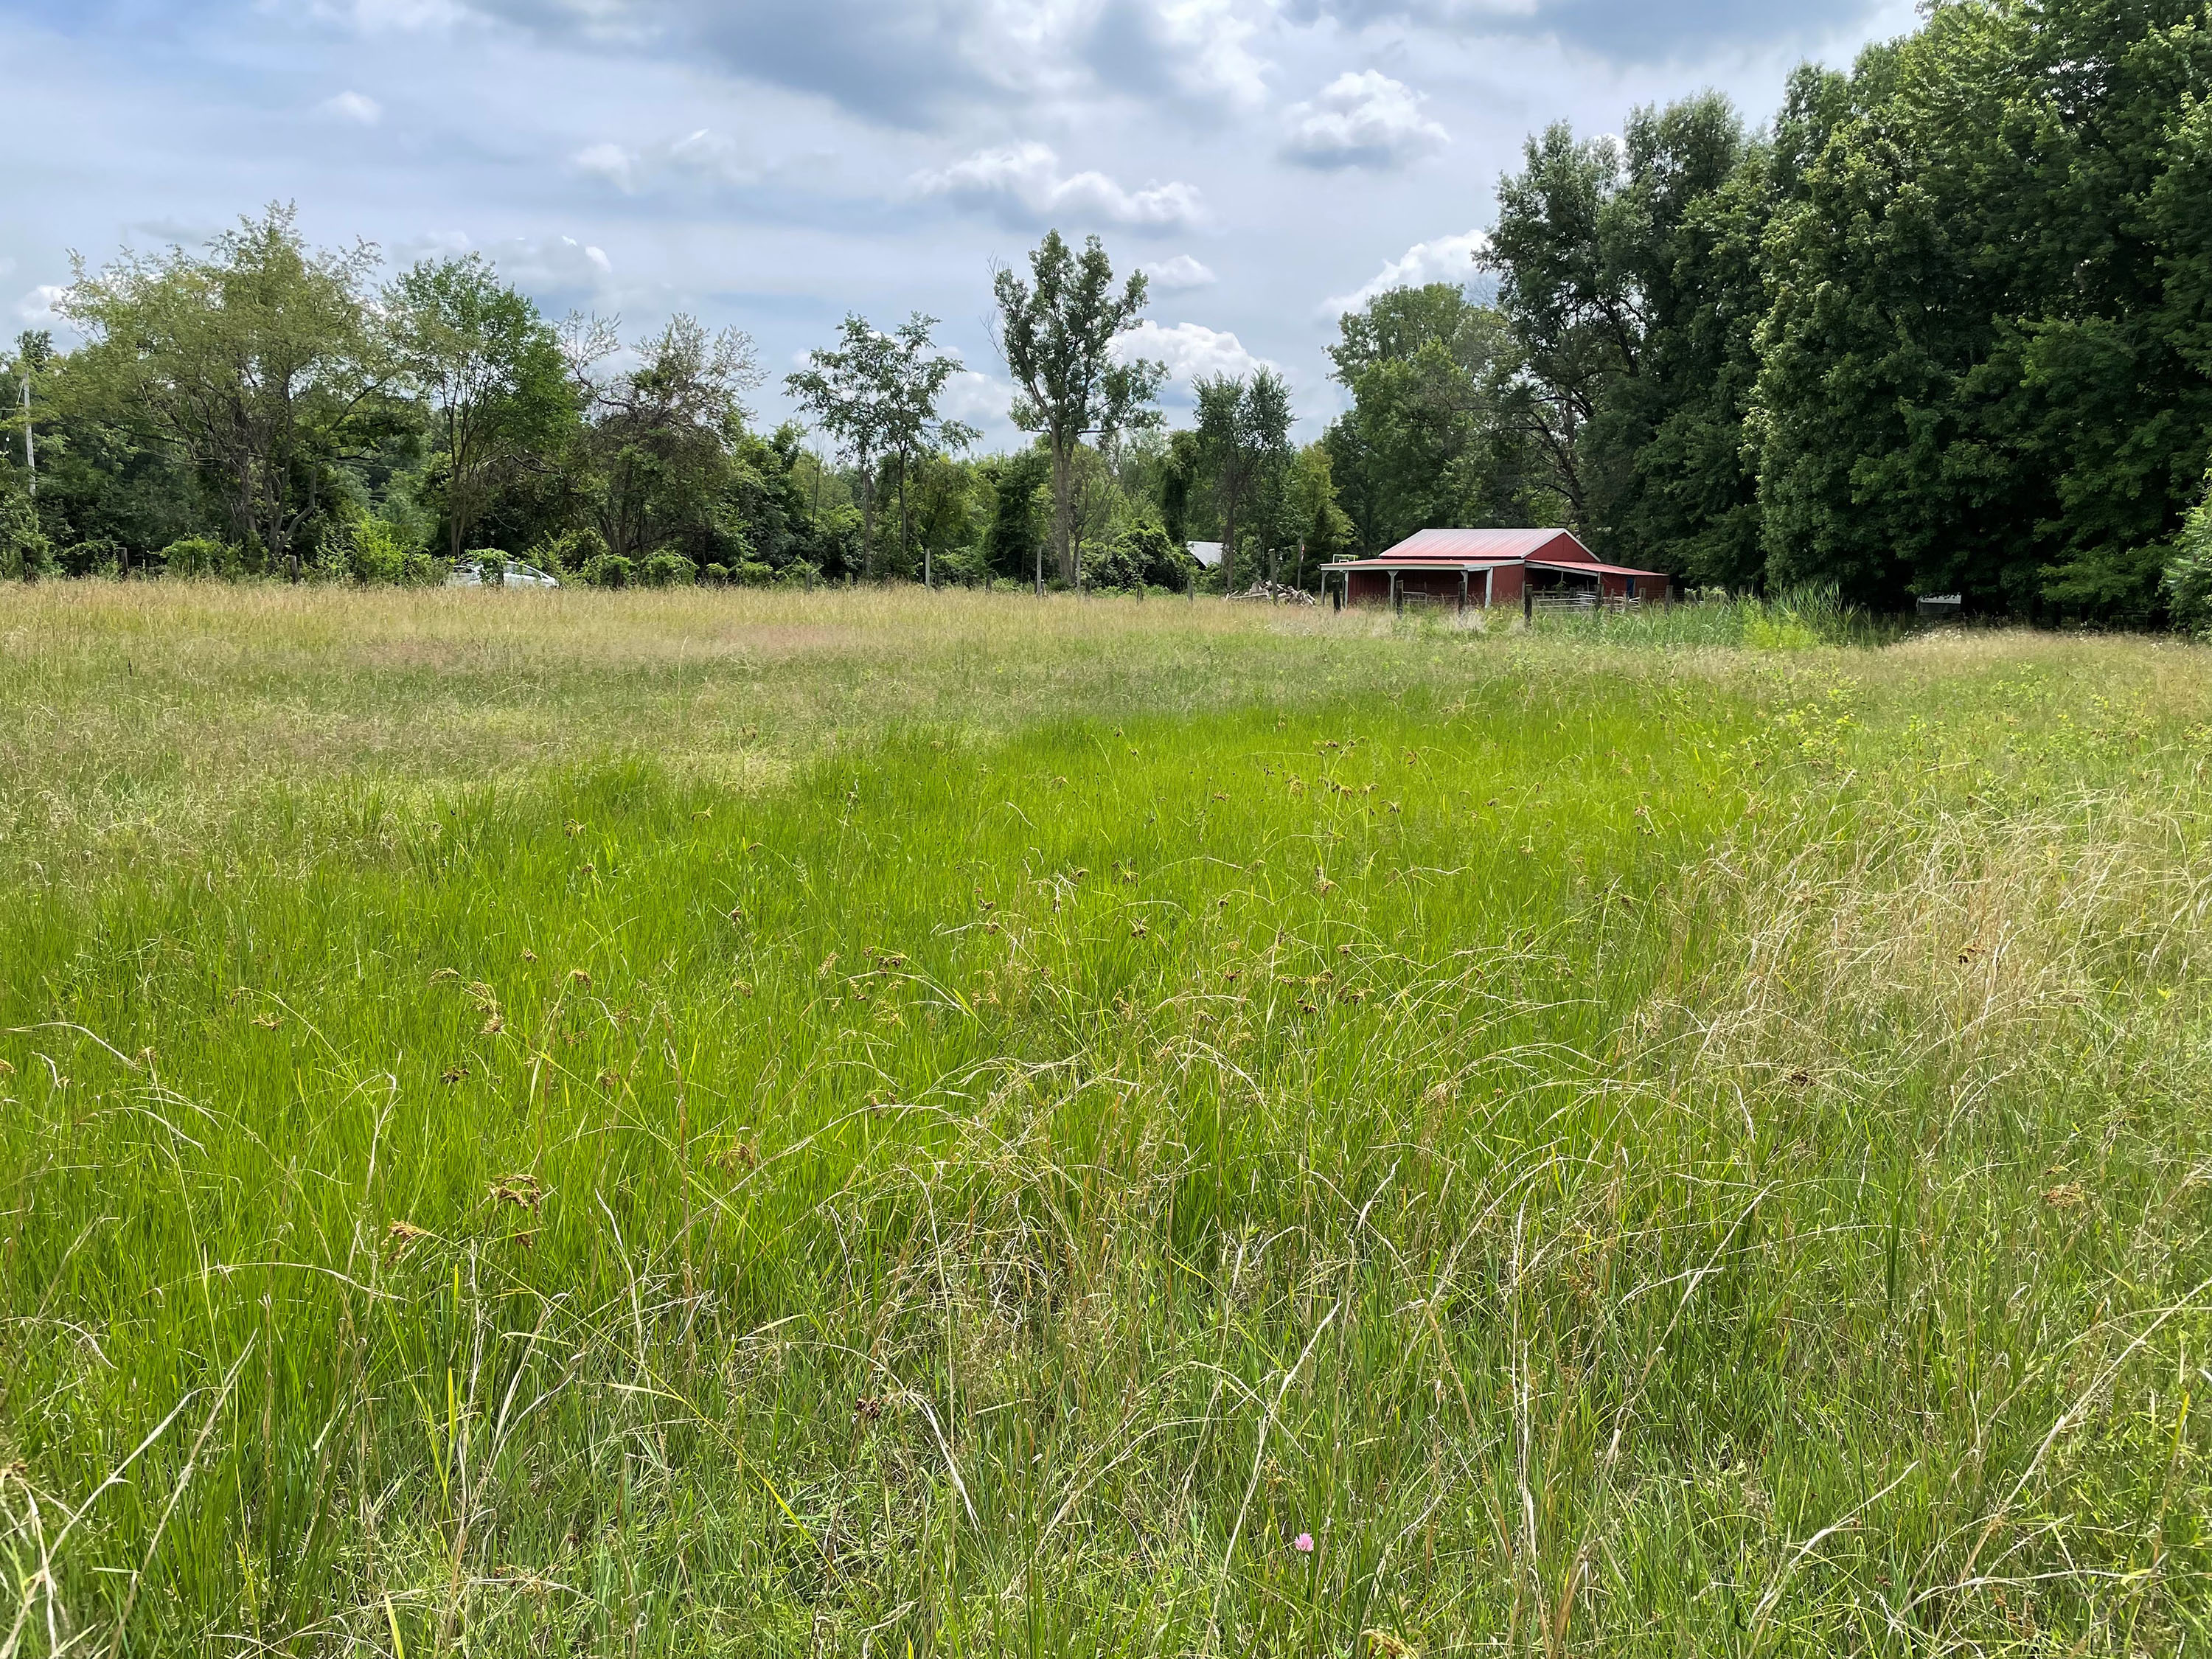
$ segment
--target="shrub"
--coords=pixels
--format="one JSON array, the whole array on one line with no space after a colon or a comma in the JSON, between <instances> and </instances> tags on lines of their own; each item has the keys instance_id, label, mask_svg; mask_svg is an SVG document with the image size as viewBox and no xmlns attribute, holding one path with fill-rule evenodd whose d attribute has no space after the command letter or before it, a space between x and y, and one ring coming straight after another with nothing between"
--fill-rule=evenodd
<instances>
[{"instance_id":1,"label":"shrub","mask_svg":"<svg viewBox=\"0 0 2212 1659\"><path fill-rule=\"evenodd\" d=\"M709 562L703 568L702 579L707 585L718 586L729 585L732 574L727 567L719 562Z\"/></svg>"},{"instance_id":2,"label":"shrub","mask_svg":"<svg viewBox=\"0 0 2212 1659\"><path fill-rule=\"evenodd\" d=\"M370 516L351 521L338 533L338 562L354 580L363 585L402 582L408 554L387 523Z\"/></svg>"},{"instance_id":3,"label":"shrub","mask_svg":"<svg viewBox=\"0 0 2212 1659\"><path fill-rule=\"evenodd\" d=\"M581 574L586 584L593 587L620 588L631 585L633 572L631 562L626 556L609 552L600 552L591 556L582 567Z\"/></svg>"},{"instance_id":4,"label":"shrub","mask_svg":"<svg viewBox=\"0 0 2212 1659\"><path fill-rule=\"evenodd\" d=\"M442 585L452 570L449 562L431 554L425 550L417 549L405 553L402 560L397 580L403 586L424 586Z\"/></svg>"},{"instance_id":5,"label":"shrub","mask_svg":"<svg viewBox=\"0 0 2212 1659\"><path fill-rule=\"evenodd\" d=\"M0 577L32 580L53 574L55 565L52 547L28 499L13 495L0 502Z\"/></svg>"},{"instance_id":6,"label":"shrub","mask_svg":"<svg viewBox=\"0 0 2212 1659\"><path fill-rule=\"evenodd\" d=\"M738 563L733 574L736 580L741 585L750 587L767 587L776 580L776 573L774 568L762 560L744 559Z\"/></svg>"},{"instance_id":7,"label":"shrub","mask_svg":"<svg viewBox=\"0 0 2212 1659\"><path fill-rule=\"evenodd\" d=\"M526 562L556 576L583 573L593 559L604 556L609 552L603 537L595 529L568 529L539 539L526 556Z\"/></svg>"},{"instance_id":8,"label":"shrub","mask_svg":"<svg viewBox=\"0 0 2212 1659\"><path fill-rule=\"evenodd\" d=\"M638 574L641 585L655 587L694 585L697 578L697 568L690 557L674 550L664 548L647 556L639 568Z\"/></svg>"},{"instance_id":9,"label":"shrub","mask_svg":"<svg viewBox=\"0 0 2212 1659\"><path fill-rule=\"evenodd\" d=\"M2208 475L2206 493L2188 514L2164 573L2163 584L2173 624L2179 629L2194 634L2212 633L2212 474Z\"/></svg>"},{"instance_id":10,"label":"shrub","mask_svg":"<svg viewBox=\"0 0 2212 1659\"><path fill-rule=\"evenodd\" d=\"M240 550L234 546L211 537L198 536L182 538L171 544L161 555L167 574L176 577L191 579L227 578L237 574L240 562Z\"/></svg>"},{"instance_id":11,"label":"shrub","mask_svg":"<svg viewBox=\"0 0 2212 1659\"><path fill-rule=\"evenodd\" d=\"M118 543L109 538L95 537L73 544L61 553L58 562L62 574L72 577L114 576L119 569L122 550Z\"/></svg>"}]
</instances>

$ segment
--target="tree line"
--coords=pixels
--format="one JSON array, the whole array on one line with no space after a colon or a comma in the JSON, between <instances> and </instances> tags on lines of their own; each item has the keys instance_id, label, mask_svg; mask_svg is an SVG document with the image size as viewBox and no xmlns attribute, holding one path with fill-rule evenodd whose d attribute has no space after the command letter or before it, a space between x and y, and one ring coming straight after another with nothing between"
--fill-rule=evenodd
<instances>
[{"instance_id":1,"label":"tree line","mask_svg":"<svg viewBox=\"0 0 2212 1659\"><path fill-rule=\"evenodd\" d=\"M1126 350L1148 300L1141 273L1118 277L1096 237L1076 247L1055 233L993 283L998 347L1030 444L991 455L944 404L959 368L924 314L884 328L854 315L784 386L803 419L763 430L744 400L765 382L750 339L682 316L625 345L612 322L549 319L477 256L425 262L380 285L374 248L311 249L277 206L206 246L79 269L59 307L85 343L69 352L26 334L6 368L15 401L0 487L0 572L116 571L423 580L492 549L598 583L878 580L1182 590L1201 580L1186 544L1219 540L1228 555L1208 584L1315 583L1322 563L1435 525L1566 525L1604 556L1735 592L1815 585L1879 609L1955 591L1978 609L2051 620L2212 624L2212 514L2203 505L2212 428L2212 8L2180 0L1945 0L1908 36L1869 48L1847 72L1805 65L1761 128L1712 94L1633 112L1618 138L1547 129L1498 185L1497 222L1466 281L1385 291L1342 317L1329 359L1351 407L1300 446L1288 386L1272 369L1198 380L1188 429L1168 431L1158 404L1164 371Z\"/></svg>"},{"instance_id":2,"label":"tree line","mask_svg":"<svg viewBox=\"0 0 2212 1659\"><path fill-rule=\"evenodd\" d=\"M1290 398L1273 373L1200 379L1194 428L1168 434L1157 404L1164 369L1121 349L1147 298L1141 274L1117 280L1103 246L1047 234L1022 271L998 273L999 343L1017 390L1012 416L1036 441L1006 454L973 455L979 434L944 409L958 358L937 348L934 319L918 313L888 329L855 315L784 385L803 418L763 429L745 400L765 382L751 338L683 314L626 343L615 319L548 317L477 254L422 261L380 284L377 249L310 247L289 205L276 204L197 250L124 257L96 271L82 264L58 307L84 342L64 352L45 332L21 336L6 373L21 392L0 488L0 574L198 575L433 583L465 564L501 571L511 559L599 586L907 580L1183 591L1236 578L1202 572L1186 546L1225 518L1245 568L1304 580L1343 539L1321 447L1291 445ZM1301 562L1283 551L1318 525Z\"/></svg>"}]
</instances>

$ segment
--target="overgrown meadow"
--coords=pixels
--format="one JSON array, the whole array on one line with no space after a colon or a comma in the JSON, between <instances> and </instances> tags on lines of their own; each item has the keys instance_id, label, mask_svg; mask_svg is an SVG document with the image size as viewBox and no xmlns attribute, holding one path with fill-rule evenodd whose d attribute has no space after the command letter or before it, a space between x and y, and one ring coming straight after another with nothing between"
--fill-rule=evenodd
<instances>
[{"instance_id":1,"label":"overgrown meadow","mask_svg":"<svg viewBox=\"0 0 2212 1659\"><path fill-rule=\"evenodd\" d=\"M1797 617L1698 610L1518 629L1221 605L932 594L365 592L81 582L11 595L0 633L0 1655L2167 1655L2212 1653L2212 1124L2210 656L2177 643L1954 632L1841 646Z\"/></svg>"}]
</instances>

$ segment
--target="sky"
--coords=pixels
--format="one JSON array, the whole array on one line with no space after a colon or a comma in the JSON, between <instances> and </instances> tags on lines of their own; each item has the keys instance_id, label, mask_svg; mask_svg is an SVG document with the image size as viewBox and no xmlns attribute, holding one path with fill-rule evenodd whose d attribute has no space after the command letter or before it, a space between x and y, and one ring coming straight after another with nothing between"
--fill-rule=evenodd
<instances>
[{"instance_id":1,"label":"sky","mask_svg":"<svg viewBox=\"0 0 2212 1659\"><path fill-rule=\"evenodd\" d=\"M1102 236L1117 268L1147 270L1152 296L1135 346L1170 368L1169 416L1187 407L1191 377L1271 364L1287 376L1308 437L1343 403L1324 356L1340 311L1393 283L1468 279L1498 182L1528 134L1562 119L1583 135L1618 131L1632 107L1717 88L1763 121L1796 62L1846 64L1863 43L1911 28L1914 0L0 0L0 325L45 327L74 252L96 267L124 250L191 246L270 201L295 202L305 234L326 246L372 240L395 268L428 256L478 251L550 312L616 315L633 339L680 310L753 336L769 381L751 400L763 422L787 412L781 381L853 311L885 328L922 311L968 368L951 386L949 410L1006 444L1008 386L990 342L991 272L1023 261L1047 228Z\"/></svg>"}]
</instances>

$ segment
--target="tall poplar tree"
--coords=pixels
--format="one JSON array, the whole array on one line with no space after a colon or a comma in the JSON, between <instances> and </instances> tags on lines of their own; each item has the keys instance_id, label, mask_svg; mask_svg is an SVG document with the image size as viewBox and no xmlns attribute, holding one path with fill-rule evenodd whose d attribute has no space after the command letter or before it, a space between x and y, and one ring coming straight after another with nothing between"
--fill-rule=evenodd
<instances>
[{"instance_id":1,"label":"tall poplar tree","mask_svg":"<svg viewBox=\"0 0 2212 1659\"><path fill-rule=\"evenodd\" d=\"M1115 354L1115 337L1135 326L1145 305L1147 282L1141 272L1132 272L1117 293L1111 265L1097 236L1088 237L1080 256L1053 229L1030 257L1030 278L1001 269L994 278L1000 350L1018 390L1012 413L1017 426L1045 436L1050 459L1053 514L1050 543L1064 583L1073 586L1078 580L1073 527L1073 462L1077 447L1086 436L1103 446L1122 428L1158 418L1150 407L1166 374L1164 365ZM1036 587L1045 585L1040 564Z\"/></svg>"}]
</instances>

